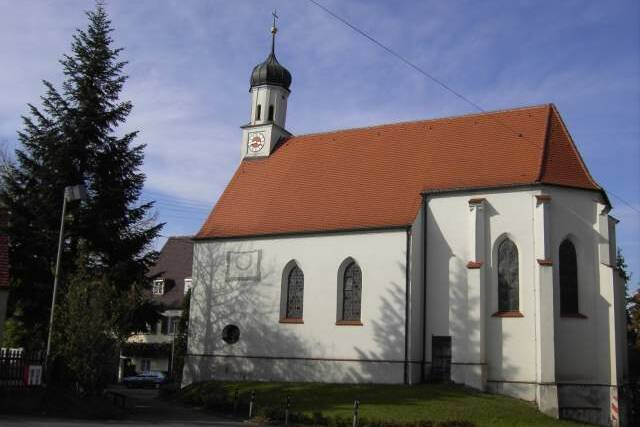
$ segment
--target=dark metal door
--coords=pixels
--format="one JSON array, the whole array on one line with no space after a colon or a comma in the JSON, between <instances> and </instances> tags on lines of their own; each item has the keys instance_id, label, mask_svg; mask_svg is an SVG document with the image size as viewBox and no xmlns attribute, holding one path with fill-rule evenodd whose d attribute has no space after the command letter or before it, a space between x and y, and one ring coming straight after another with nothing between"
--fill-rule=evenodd
<instances>
[{"instance_id":1,"label":"dark metal door","mask_svg":"<svg viewBox=\"0 0 640 427\"><path fill-rule=\"evenodd\" d=\"M431 381L436 382L450 382L451 366L451 337L447 336L432 336L432 354L431 377Z\"/></svg>"}]
</instances>

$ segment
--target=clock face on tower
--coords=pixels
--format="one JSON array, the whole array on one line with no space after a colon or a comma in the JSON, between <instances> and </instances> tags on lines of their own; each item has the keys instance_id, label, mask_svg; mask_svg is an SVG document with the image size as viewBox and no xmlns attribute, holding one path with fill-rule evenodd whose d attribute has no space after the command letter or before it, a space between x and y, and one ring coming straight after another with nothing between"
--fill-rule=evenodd
<instances>
[{"instance_id":1,"label":"clock face on tower","mask_svg":"<svg viewBox=\"0 0 640 427\"><path fill-rule=\"evenodd\" d=\"M253 152L257 152L261 150L265 143L265 136L264 132L248 132L248 139L247 143L249 151Z\"/></svg>"}]
</instances>

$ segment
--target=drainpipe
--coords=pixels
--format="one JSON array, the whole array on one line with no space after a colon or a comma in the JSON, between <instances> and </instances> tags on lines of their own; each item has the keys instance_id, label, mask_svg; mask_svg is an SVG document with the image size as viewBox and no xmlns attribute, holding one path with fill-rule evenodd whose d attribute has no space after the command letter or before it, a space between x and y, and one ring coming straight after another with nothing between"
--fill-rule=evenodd
<instances>
[{"instance_id":1,"label":"drainpipe","mask_svg":"<svg viewBox=\"0 0 640 427\"><path fill-rule=\"evenodd\" d=\"M427 289L427 197L424 193L422 196L422 204L423 216L422 220L423 224L423 240L422 265L423 287L422 316L422 335L423 343L422 347L421 370L421 382L425 382L425 373L426 351L427 340L426 335L426 321Z\"/></svg>"},{"instance_id":2,"label":"drainpipe","mask_svg":"<svg viewBox=\"0 0 640 427\"><path fill-rule=\"evenodd\" d=\"M408 227L406 234L406 249L405 272L405 328L404 359L404 384L409 384L408 371L409 345L409 319L410 311L409 307L410 301L410 254L411 244L412 228Z\"/></svg>"}]
</instances>

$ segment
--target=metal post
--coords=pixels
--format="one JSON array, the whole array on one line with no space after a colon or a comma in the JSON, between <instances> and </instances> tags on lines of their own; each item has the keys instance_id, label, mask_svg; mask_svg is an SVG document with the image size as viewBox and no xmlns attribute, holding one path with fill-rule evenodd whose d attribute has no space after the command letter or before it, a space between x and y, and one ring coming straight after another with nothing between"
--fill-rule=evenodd
<instances>
[{"instance_id":1,"label":"metal post","mask_svg":"<svg viewBox=\"0 0 640 427\"><path fill-rule=\"evenodd\" d=\"M50 314L50 318L48 335L45 359L45 365L48 369L48 362L50 354L53 322L54 318L54 312L59 276L60 265L63 241L64 237L64 221L66 212L67 192L66 187L63 197L62 213L60 227L59 237L54 278L53 293Z\"/></svg>"},{"instance_id":2,"label":"metal post","mask_svg":"<svg viewBox=\"0 0 640 427\"><path fill-rule=\"evenodd\" d=\"M172 341L171 352L171 358L170 373L171 377L175 379L176 378L174 374L174 357L176 330L176 326L178 326L174 324L173 327ZM169 319L169 324L173 324L173 319L171 316Z\"/></svg>"},{"instance_id":3,"label":"metal post","mask_svg":"<svg viewBox=\"0 0 640 427\"><path fill-rule=\"evenodd\" d=\"M236 415L237 411L238 404L239 398L239 392L237 388L236 387L234 394L233 413L234 417Z\"/></svg>"},{"instance_id":4,"label":"metal post","mask_svg":"<svg viewBox=\"0 0 640 427\"><path fill-rule=\"evenodd\" d=\"M285 426L288 426L289 420L289 416L290 400L290 396L288 396L286 397L285 416Z\"/></svg>"},{"instance_id":5,"label":"metal post","mask_svg":"<svg viewBox=\"0 0 640 427\"><path fill-rule=\"evenodd\" d=\"M62 249L64 238L64 223L66 212L66 205L67 201L82 200L87 200L87 193L84 185L80 184L81 185L66 186L64 190L63 197L62 211L58 244L55 270L54 277L54 282L52 300L50 314L50 318L45 359L45 369L47 369L47 376L49 379L48 369L48 365L51 348L51 341L54 316L54 312L57 292L59 277Z\"/></svg>"},{"instance_id":6,"label":"metal post","mask_svg":"<svg viewBox=\"0 0 640 427\"><path fill-rule=\"evenodd\" d=\"M255 390L253 390L252 389L251 394L249 409L249 418L252 418L253 414L254 405L255 397Z\"/></svg>"},{"instance_id":7,"label":"metal post","mask_svg":"<svg viewBox=\"0 0 640 427\"><path fill-rule=\"evenodd\" d=\"M359 413L358 415L360 403L359 400L356 399L354 402L353 419L352 427L357 427L358 423L358 419Z\"/></svg>"}]
</instances>

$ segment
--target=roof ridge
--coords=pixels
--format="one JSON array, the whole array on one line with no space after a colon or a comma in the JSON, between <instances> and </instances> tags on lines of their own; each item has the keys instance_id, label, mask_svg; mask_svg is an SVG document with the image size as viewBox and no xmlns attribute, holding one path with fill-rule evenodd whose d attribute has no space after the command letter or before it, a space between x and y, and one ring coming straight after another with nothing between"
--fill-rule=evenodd
<instances>
[{"instance_id":1,"label":"roof ridge","mask_svg":"<svg viewBox=\"0 0 640 427\"><path fill-rule=\"evenodd\" d=\"M442 121L446 120L484 116L503 113L533 109L538 109L544 107L549 107L552 103L546 103L534 105L497 110L471 113L434 118L402 121L366 126L341 129L337 129L326 131L314 132L290 136L288 139L292 139L296 138L332 134L346 132L359 131L367 129L373 129L391 126L402 125L416 123L422 123Z\"/></svg>"},{"instance_id":2,"label":"roof ridge","mask_svg":"<svg viewBox=\"0 0 640 427\"><path fill-rule=\"evenodd\" d=\"M584 161L581 154L576 145L562 117L559 113L557 109L554 104L550 104L551 109L552 113L557 118L562 130L567 138L570 147L576 156L580 166L586 175L589 180L595 187L601 191L605 191L592 176ZM551 120L551 114L548 119ZM540 180L544 177L541 175Z\"/></svg>"},{"instance_id":3,"label":"roof ridge","mask_svg":"<svg viewBox=\"0 0 640 427\"><path fill-rule=\"evenodd\" d=\"M551 117L553 113L553 104L549 104L548 109L546 121L545 134L541 151L540 158L538 166L538 176L535 182L541 182L544 176L545 168L547 157L548 149L551 133Z\"/></svg>"}]
</instances>

